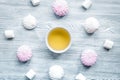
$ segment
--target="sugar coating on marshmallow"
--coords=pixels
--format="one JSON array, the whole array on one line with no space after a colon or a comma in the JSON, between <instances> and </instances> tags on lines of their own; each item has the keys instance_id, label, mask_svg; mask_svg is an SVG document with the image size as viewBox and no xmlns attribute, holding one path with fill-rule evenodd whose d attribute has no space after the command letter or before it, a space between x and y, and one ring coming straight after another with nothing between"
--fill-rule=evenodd
<instances>
[{"instance_id":1,"label":"sugar coating on marshmallow","mask_svg":"<svg viewBox=\"0 0 120 80\"><path fill-rule=\"evenodd\" d=\"M14 32L14 30L5 30L4 35L5 33L5 37L9 39L10 38L14 38L15 37Z\"/></svg>"},{"instance_id":2,"label":"sugar coating on marshmallow","mask_svg":"<svg viewBox=\"0 0 120 80\"><path fill-rule=\"evenodd\" d=\"M107 41L106 39L103 46L105 47L103 48L110 49L113 47L114 43L113 41L107 39Z\"/></svg>"},{"instance_id":3,"label":"sugar coating on marshmallow","mask_svg":"<svg viewBox=\"0 0 120 80\"><path fill-rule=\"evenodd\" d=\"M92 4L92 1L90 0L86 0L82 3L82 7L86 9L90 8Z\"/></svg>"},{"instance_id":4,"label":"sugar coating on marshmallow","mask_svg":"<svg viewBox=\"0 0 120 80\"><path fill-rule=\"evenodd\" d=\"M23 24L24 28L28 29L32 29L36 27L37 25L37 21L35 17L29 14L29 15L23 18Z\"/></svg>"},{"instance_id":5,"label":"sugar coating on marshmallow","mask_svg":"<svg viewBox=\"0 0 120 80\"><path fill-rule=\"evenodd\" d=\"M97 29L98 31L98 29L100 25L99 21L95 18L94 17L90 17L86 19L83 25L87 33L94 33Z\"/></svg>"},{"instance_id":6,"label":"sugar coating on marshmallow","mask_svg":"<svg viewBox=\"0 0 120 80\"><path fill-rule=\"evenodd\" d=\"M58 65L53 65L55 66L51 66L49 69L49 75L51 80L58 80L62 79L64 75L64 71L62 67Z\"/></svg>"},{"instance_id":7,"label":"sugar coating on marshmallow","mask_svg":"<svg viewBox=\"0 0 120 80\"><path fill-rule=\"evenodd\" d=\"M34 70L30 69L25 75L29 80L30 78L30 80L34 78L36 74Z\"/></svg>"},{"instance_id":8,"label":"sugar coating on marshmallow","mask_svg":"<svg viewBox=\"0 0 120 80\"><path fill-rule=\"evenodd\" d=\"M40 4L40 0L31 0L33 6L36 6Z\"/></svg>"},{"instance_id":9,"label":"sugar coating on marshmallow","mask_svg":"<svg viewBox=\"0 0 120 80\"><path fill-rule=\"evenodd\" d=\"M75 80L86 80L86 78L83 74L79 73L80 74L76 75Z\"/></svg>"}]
</instances>

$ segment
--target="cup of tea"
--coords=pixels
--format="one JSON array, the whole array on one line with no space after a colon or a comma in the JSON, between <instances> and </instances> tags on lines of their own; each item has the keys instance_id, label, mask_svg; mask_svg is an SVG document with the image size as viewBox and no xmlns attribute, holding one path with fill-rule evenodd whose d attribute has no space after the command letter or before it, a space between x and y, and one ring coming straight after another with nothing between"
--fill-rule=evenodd
<instances>
[{"instance_id":1,"label":"cup of tea","mask_svg":"<svg viewBox=\"0 0 120 80\"><path fill-rule=\"evenodd\" d=\"M50 29L48 33L47 32L46 40L46 44L50 51L54 52L55 53L62 53L66 51L70 48L71 44L71 37L70 32L66 29L62 27L56 27L51 29Z\"/></svg>"}]
</instances>

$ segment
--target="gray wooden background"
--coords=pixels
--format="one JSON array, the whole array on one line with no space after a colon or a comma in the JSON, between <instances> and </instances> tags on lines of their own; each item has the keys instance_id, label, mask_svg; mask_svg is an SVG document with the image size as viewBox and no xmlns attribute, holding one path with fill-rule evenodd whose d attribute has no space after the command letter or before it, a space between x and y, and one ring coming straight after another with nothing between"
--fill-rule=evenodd
<instances>
[{"instance_id":1,"label":"gray wooden background","mask_svg":"<svg viewBox=\"0 0 120 80\"><path fill-rule=\"evenodd\" d=\"M74 80L75 75L79 73L79 72L85 75L88 79L97 80L120 80L120 0L93 0L93 5L89 10L85 11L81 6L81 4L83 0L67 0L69 5L70 10L68 15L64 17L60 18L54 15L51 9L51 5L53 1L54 0L41 0L40 6L34 7L31 5L30 0L0 0L0 80L27 80L24 74L31 68L35 70L37 74L34 80L49 80L48 73L48 68L53 65L56 64L63 66L63 67L65 71L65 76L63 80ZM51 28L56 26L60 26L65 27L69 29L72 35L72 45L70 49L66 52L65 53L60 55L56 55L49 51L47 47L46 48L45 40L46 32ZM98 59L96 64L89 68L84 67L81 63L80 60L81 51L87 48L90 48L95 49L98 54ZM31 47L33 51L33 55L32 60L26 63L21 63L17 60L16 55L16 51L19 46L25 44L31 46ZM95 34L91 35L86 34L86 33L81 25L86 18L91 17L91 16L95 17L100 21L101 25L99 29ZM24 29L21 23L23 17L28 15L29 13L37 18L38 22L39 22L38 27L33 30L29 31ZM13 29L15 32L15 37L13 40L9 40L5 39L4 34L4 30L6 30L7 29ZM103 44L105 39L110 39L114 41L114 47L109 51L108 51L103 48Z\"/></svg>"}]
</instances>

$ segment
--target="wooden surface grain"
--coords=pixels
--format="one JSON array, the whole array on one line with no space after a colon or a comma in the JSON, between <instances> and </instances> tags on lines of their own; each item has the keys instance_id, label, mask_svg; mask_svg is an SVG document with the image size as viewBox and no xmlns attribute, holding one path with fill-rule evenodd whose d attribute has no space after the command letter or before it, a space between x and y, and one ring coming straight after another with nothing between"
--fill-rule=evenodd
<instances>
[{"instance_id":1,"label":"wooden surface grain","mask_svg":"<svg viewBox=\"0 0 120 80\"><path fill-rule=\"evenodd\" d=\"M56 64L63 66L63 67L65 71L65 76L62 80L74 80L75 75L79 73L79 72L85 75L88 79L93 80L120 80L120 0L93 0L93 4L91 8L89 10L85 11L81 6L81 4L83 0L67 0L69 5L70 10L68 15L64 17L60 18L54 15L51 9L51 7L53 0L41 0L40 6L34 7L31 5L30 0L0 0L0 80L27 80L24 74L31 68L35 70L37 74L34 80L49 80L48 73L48 68L53 65ZM45 43L45 38L47 31L51 28L56 26L60 26L68 28L71 33L72 37L72 45L70 49L66 52L65 53L60 55L56 55L49 51ZM80 56L82 51L87 48L90 48L95 49L98 54L98 59L96 64L89 68L87 68L82 65L80 61ZM33 55L32 60L26 63L21 63L17 60L16 55L16 51L19 46L24 44L28 44L26 45L32 46L31 47L33 51ZM86 34L86 33L81 25L86 18L91 17L91 16L95 17L100 21L101 25L99 29L95 34L91 35ZM29 13L37 18L38 22L39 22L38 27L33 30L29 31L24 29L21 23L23 17L29 14ZM15 37L13 40L9 40L5 39L4 34L4 30L6 30L7 29L13 29L15 32ZM114 41L114 47L110 50L108 51L103 48L103 44L105 39L110 39Z\"/></svg>"}]
</instances>

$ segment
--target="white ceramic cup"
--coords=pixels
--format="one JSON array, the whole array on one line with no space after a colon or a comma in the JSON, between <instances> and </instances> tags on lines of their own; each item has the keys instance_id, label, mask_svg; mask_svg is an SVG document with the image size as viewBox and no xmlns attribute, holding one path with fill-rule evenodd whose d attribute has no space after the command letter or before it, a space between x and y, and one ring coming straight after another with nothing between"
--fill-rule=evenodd
<instances>
[{"instance_id":1,"label":"white ceramic cup","mask_svg":"<svg viewBox=\"0 0 120 80\"><path fill-rule=\"evenodd\" d=\"M47 34L46 39L45 37L46 44L49 50L55 53L63 53L69 49L71 45L72 39L71 41L71 37L70 30L69 32L66 28L60 27L55 27L51 29L50 29ZM66 30L64 31L67 31L68 34L66 35L68 35L70 40L69 43L66 48L65 48L61 50L56 50L52 48L49 44L48 39L50 32L58 28L59 28Z\"/></svg>"}]
</instances>

